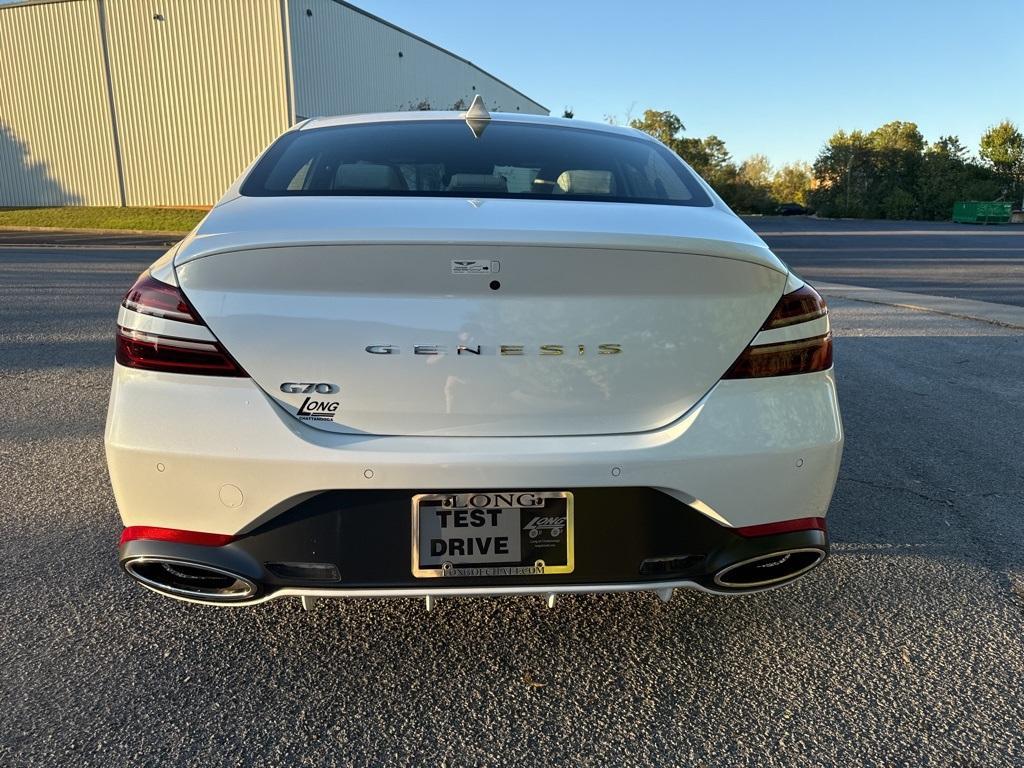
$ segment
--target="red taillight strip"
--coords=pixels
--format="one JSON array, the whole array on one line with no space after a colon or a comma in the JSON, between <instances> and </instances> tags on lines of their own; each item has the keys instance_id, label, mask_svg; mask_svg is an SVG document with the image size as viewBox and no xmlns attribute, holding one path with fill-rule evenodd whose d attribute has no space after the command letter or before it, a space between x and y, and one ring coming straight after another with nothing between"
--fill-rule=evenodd
<instances>
[{"instance_id":1,"label":"red taillight strip","mask_svg":"<svg viewBox=\"0 0 1024 768\"><path fill-rule=\"evenodd\" d=\"M128 542L141 539L207 546L223 546L235 540L235 536L229 535L147 526L130 526L123 529L119 544L123 545Z\"/></svg>"},{"instance_id":2,"label":"red taillight strip","mask_svg":"<svg viewBox=\"0 0 1024 768\"><path fill-rule=\"evenodd\" d=\"M724 375L722 379L737 379L770 377L823 371L832 367L833 361L831 332L814 338L747 347Z\"/></svg>"},{"instance_id":3,"label":"red taillight strip","mask_svg":"<svg viewBox=\"0 0 1024 768\"><path fill-rule=\"evenodd\" d=\"M214 376L243 377L248 375L218 342L207 342L163 336L126 328L118 327L115 356L118 363L126 367L164 372Z\"/></svg>"},{"instance_id":4,"label":"red taillight strip","mask_svg":"<svg viewBox=\"0 0 1024 768\"><path fill-rule=\"evenodd\" d=\"M194 351L217 352L219 346L216 342L167 336L147 332L141 330L123 327L119 327L119 332L128 339L154 345L161 345L178 349Z\"/></svg>"},{"instance_id":5,"label":"red taillight strip","mask_svg":"<svg viewBox=\"0 0 1024 768\"><path fill-rule=\"evenodd\" d=\"M807 517L771 523L735 528L735 532L746 537L756 537L784 533L814 530L826 531L826 519L821 517Z\"/></svg>"}]
</instances>

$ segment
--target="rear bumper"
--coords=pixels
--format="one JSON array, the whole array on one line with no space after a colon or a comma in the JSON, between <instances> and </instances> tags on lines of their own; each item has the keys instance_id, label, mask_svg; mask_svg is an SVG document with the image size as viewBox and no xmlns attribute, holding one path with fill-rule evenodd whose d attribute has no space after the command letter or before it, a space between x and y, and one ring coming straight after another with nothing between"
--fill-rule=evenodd
<instances>
[{"instance_id":1,"label":"rear bumper","mask_svg":"<svg viewBox=\"0 0 1024 768\"><path fill-rule=\"evenodd\" d=\"M172 596L204 602L245 605L286 596L427 596L658 590L685 587L726 594L748 592L787 583L809 571L828 555L827 532L815 529L750 537L714 522L705 515L662 492L646 488L572 488L577 511L575 529L575 566L572 573L517 576L415 578L411 571L411 497L417 489L386 491L337 491L320 493L224 546L203 546L142 539L124 543L120 550L121 565L153 589ZM212 598L191 592L190 584L174 577L178 564L208 568L232 576L249 587L235 595ZM171 573L151 565L171 563ZM753 561L754 565L745 569L736 566Z\"/></svg>"},{"instance_id":2,"label":"rear bumper","mask_svg":"<svg viewBox=\"0 0 1024 768\"><path fill-rule=\"evenodd\" d=\"M125 526L147 525L234 535L249 533L324 490L377 491L412 489L521 489L656 488L724 527L742 527L796 518L825 517L840 463L843 437L832 371L767 379L722 381L685 416L664 429L638 434L531 438L385 437L332 434L309 428L282 411L251 380L180 375L131 370L116 365L105 437L108 466L116 498Z\"/></svg>"},{"instance_id":3,"label":"rear bumper","mask_svg":"<svg viewBox=\"0 0 1024 768\"><path fill-rule=\"evenodd\" d=\"M230 604L250 604L283 596L420 596L664 590L683 586L721 593L751 591L792 581L821 561L829 549L824 530L808 530L750 538L734 529L796 519L825 517L839 467L843 438L832 371L771 379L722 381L680 420L658 431L623 435L527 438L385 437L332 434L306 427L276 406L251 380L164 374L116 367L105 436L109 473L124 524L223 534L236 537L230 544L214 548L142 539L121 546L120 561L128 570L156 571L160 563L195 564L225 573L251 587ZM488 490L573 491L576 501L576 567L571 574L475 579L452 577L416 579L411 572L411 498L415 493ZM788 551L793 574L770 584L730 585L720 577L731 566ZM337 570L330 579L309 579L274 564L325 564ZM658 572L643 571L642 563L654 557L672 561Z\"/></svg>"}]
</instances>

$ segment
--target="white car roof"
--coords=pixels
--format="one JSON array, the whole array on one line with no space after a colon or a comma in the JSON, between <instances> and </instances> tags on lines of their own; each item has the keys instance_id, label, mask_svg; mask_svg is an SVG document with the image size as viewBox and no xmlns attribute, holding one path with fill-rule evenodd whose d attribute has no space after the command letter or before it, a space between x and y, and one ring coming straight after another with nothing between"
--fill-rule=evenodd
<instances>
[{"instance_id":1,"label":"white car roof","mask_svg":"<svg viewBox=\"0 0 1024 768\"><path fill-rule=\"evenodd\" d=\"M411 122L441 120L466 121L466 111L402 111L397 112L355 114L335 116L314 117L296 125L294 130L306 130L334 126L389 122ZM631 127L617 126L604 123L531 114L500 112L490 112L490 120L497 122L515 122L520 123L554 125L571 128L594 130L609 133L644 138L654 141L649 135Z\"/></svg>"}]
</instances>

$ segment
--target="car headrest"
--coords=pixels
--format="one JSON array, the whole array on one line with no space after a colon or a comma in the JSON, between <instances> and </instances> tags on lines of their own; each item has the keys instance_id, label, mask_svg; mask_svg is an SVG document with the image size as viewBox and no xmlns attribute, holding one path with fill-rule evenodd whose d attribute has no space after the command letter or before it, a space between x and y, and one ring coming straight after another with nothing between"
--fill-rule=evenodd
<instances>
[{"instance_id":1,"label":"car headrest","mask_svg":"<svg viewBox=\"0 0 1024 768\"><path fill-rule=\"evenodd\" d=\"M400 172L392 166L381 164L359 163L341 164L336 172L333 186L334 190L383 190L408 191L408 186Z\"/></svg>"},{"instance_id":2,"label":"car headrest","mask_svg":"<svg viewBox=\"0 0 1024 768\"><path fill-rule=\"evenodd\" d=\"M487 192L507 192L507 183L504 177L487 174L456 173L452 175L446 191Z\"/></svg>"},{"instance_id":3,"label":"car headrest","mask_svg":"<svg viewBox=\"0 0 1024 768\"><path fill-rule=\"evenodd\" d=\"M612 194L614 190L612 172L603 170L566 170L559 175L552 193L559 194L608 195Z\"/></svg>"}]
</instances>

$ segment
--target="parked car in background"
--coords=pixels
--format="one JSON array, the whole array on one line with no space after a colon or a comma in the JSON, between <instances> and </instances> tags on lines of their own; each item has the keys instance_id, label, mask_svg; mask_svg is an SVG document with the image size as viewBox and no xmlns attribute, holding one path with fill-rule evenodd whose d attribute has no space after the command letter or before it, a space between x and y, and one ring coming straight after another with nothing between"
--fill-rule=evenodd
<instances>
[{"instance_id":1,"label":"parked car in background","mask_svg":"<svg viewBox=\"0 0 1024 768\"><path fill-rule=\"evenodd\" d=\"M821 297L790 270L677 156L651 137L631 129L519 114L488 114L478 100L468 112L421 112L310 119L283 134L226 194L197 229L142 274L119 309L116 362L105 438L110 475L124 524L118 559L129 575L162 594L204 603L248 604L283 597L422 596L524 594L652 590L667 599L678 586L735 595L789 583L821 563L829 551L825 521L843 446L827 310Z\"/></svg>"},{"instance_id":2,"label":"parked car in background","mask_svg":"<svg viewBox=\"0 0 1024 768\"><path fill-rule=\"evenodd\" d=\"M814 211L796 202L782 203L777 209L777 213L783 216L806 215L811 215Z\"/></svg>"}]
</instances>

